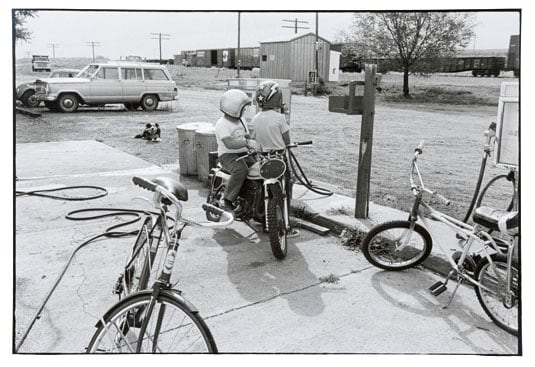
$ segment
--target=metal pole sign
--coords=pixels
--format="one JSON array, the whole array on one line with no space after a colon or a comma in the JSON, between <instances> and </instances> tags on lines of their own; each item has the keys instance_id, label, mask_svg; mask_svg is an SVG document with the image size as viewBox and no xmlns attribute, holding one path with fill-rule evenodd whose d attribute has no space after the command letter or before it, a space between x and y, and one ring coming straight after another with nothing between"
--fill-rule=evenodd
<instances>
[{"instance_id":1,"label":"metal pole sign","mask_svg":"<svg viewBox=\"0 0 535 367\"><path fill-rule=\"evenodd\" d=\"M373 138L373 130L375 110L375 91L379 80L376 74L377 64L365 65L365 81L353 81L349 83L349 95L345 96L329 96L329 112L343 113L351 115L362 115L358 169L356 193L355 218L367 218L369 210L369 193L371 169ZM364 85L363 97L355 95L356 85Z\"/></svg>"}]
</instances>

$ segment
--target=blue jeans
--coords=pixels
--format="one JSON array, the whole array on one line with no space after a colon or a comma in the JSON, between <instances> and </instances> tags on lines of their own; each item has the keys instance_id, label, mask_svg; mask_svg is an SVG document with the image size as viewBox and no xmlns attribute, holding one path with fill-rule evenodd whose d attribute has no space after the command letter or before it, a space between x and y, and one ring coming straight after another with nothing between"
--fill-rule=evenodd
<instances>
[{"instance_id":1,"label":"blue jeans","mask_svg":"<svg viewBox=\"0 0 535 367\"><path fill-rule=\"evenodd\" d=\"M235 160L247 153L227 153L218 157L218 159L224 169L230 173L230 178L227 186L225 189L224 199L234 202L237 198L244 182L247 177L248 168L256 162L254 158L250 156L237 162Z\"/></svg>"}]
</instances>

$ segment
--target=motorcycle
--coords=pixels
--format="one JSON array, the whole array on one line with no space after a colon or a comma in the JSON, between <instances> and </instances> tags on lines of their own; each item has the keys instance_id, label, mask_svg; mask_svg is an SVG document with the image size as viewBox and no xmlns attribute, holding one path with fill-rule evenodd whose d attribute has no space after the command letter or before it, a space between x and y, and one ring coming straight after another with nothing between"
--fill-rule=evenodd
<instances>
[{"instance_id":1,"label":"motorcycle","mask_svg":"<svg viewBox=\"0 0 535 367\"><path fill-rule=\"evenodd\" d=\"M256 156L259 160L249 168L247 178L243 184L237 199L238 209L235 214L236 219L248 223L252 219L263 224L264 231L268 233L273 254L278 259L285 259L287 252L287 234L290 229L289 214L290 187L291 183L288 167L287 150L302 145L310 145L313 141L305 141L288 145L285 150L265 152L250 151L245 155L235 160L239 161L249 156ZM212 169L209 175L210 189L207 199L207 203L218 207L222 206L225 188L231 175L218 164L216 168ZM218 215L210 212L206 212L207 219L216 222L220 219Z\"/></svg>"}]
</instances>

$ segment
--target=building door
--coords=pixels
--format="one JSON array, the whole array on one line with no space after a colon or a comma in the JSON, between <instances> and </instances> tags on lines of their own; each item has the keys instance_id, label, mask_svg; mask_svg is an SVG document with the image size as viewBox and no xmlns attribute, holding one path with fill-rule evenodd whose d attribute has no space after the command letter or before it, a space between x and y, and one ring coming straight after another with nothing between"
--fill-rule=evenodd
<instances>
[{"instance_id":1,"label":"building door","mask_svg":"<svg viewBox=\"0 0 535 367\"><path fill-rule=\"evenodd\" d=\"M340 58L341 52L331 50L330 53L329 66L329 70L328 81L332 81L337 82L339 81L340 63Z\"/></svg>"}]
</instances>

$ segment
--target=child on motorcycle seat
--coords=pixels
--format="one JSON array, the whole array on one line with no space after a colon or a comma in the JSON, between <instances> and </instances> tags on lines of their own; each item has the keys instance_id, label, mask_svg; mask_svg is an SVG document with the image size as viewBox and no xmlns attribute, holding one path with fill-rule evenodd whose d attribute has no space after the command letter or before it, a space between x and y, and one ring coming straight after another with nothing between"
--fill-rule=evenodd
<instances>
[{"instance_id":1,"label":"child on motorcycle seat","mask_svg":"<svg viewBox=\"0 0 535 367\"><path fill-rule=\"evenodd\" d=\"M260 145L263 152L268 152L271 150L284 150L286 146L290 144L290 138L289 127L284 116L281 112L282 106L282 92L276 82L270 80L266 80L258 85L256 93L255 99L261 111L253 117L253 122L254 130L253 134L258 144Z\"/></svg>"},{"instance_id":2,"label":"child on motorcycle seat","mask_svg":"<svg viewBox=\"0 0 535 367\"><path fill-rule=\"evenodd\" d=\"M285 150L287 145L291 144L289 126L282 112L283 108L282 92L278 84L274 81L270 80L266 80L259 84L256 90L256 94L255 99L261 111L256 114L252 121L254 128L253 136L257 143L260 147L262 152L268 152L274 150ZM292 184L290 172L289 173L288 166L285 174L286 188L288 201L288 211L292 193ZM294 229L291 229L288 236L294 236L299 233Z\"/></svg>"},{"instance_id":3,"label":"child on motorcycle seat","mask_svg":"<svg viewBox=\"0 0 535 367\"><path fill-rule=\"evenodd\" d=\"M228 210L233 211L237 210L235 203L242 186L247 176L248 167L255 163L255 159L251 156L236 162L236 159L246 154L249 148L256 144L250 140L250 135L246 126L241 120L242 115L246 107L251 104L250 98L241 90L232 89L225 92L220 100L220 109L223 113L215 125L216 138L218 147L218 159L223 168L230 173L230 178L224 194L224 210Z\"/></svg>"}]
</instances>

